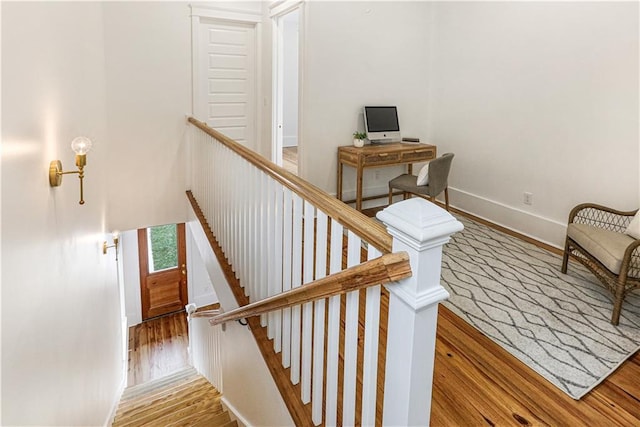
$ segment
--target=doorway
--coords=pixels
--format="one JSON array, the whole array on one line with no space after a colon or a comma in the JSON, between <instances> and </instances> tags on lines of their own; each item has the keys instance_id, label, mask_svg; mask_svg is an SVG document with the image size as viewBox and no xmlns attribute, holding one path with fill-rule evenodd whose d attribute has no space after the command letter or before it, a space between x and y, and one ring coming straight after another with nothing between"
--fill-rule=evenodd
<instances>
[{"instance_id":1,"label":"doorway","mask_svg":"<svg viewBox=\"0 0 640 427\"><path fill-rule=\"evenodd\" d=\"M274 62L275 66L274 85L274 134L272 152L273 161L293 173L299 174L300 124L300 102L301 98L300 83L300 65L301 51L300 40L302 16L302 4L297 4L290 8L272 15L274 26Z\"/></svg>"},{"instance_id":2,"label":"doorway","mask_svg":"<svg viewBox=\"0 0 640 427\"><path fill-rule=\"evenodd\" d=\"M186 261L185 223L180 224L171 224L138 229L138 244L142 317L143 321L156 317L183 310L188 301Z\"/></svg>"},{"instance_id":3,"label":"doorway","mask_svg":"<svg viewBox=\"0 0 640 427\"><path fill-rule=\"evenodd\" d=\"M194 60L194 112L197 118L239 143L254 149L257 147L256 113L257 98L256 93L257 68L256 59L256 28L254 23L229 22L215 19L201 18L197 27Z\"/></svg>"}]
</instances>

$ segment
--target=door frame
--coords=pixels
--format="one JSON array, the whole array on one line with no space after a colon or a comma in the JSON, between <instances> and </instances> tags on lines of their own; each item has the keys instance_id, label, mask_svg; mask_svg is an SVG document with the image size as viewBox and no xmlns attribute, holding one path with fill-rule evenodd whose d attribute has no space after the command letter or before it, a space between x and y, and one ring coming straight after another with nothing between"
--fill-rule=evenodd
<instances>
[{"instance_id":1,"label":"door frame","mask_svg":"<svg viewBox=\"0 0 640 427\"><path fill-rule=\"evenodd\" d=\"M303 118L303 97L304 77L303 66L304 62L305 18L305 0L286 0L275 3L270 6L270 16L272 23L272 134L271 154L272 161L281 167L283 163L282 153L283 149L283 133L284 97L283 76L284 72L283 61L283 20L284 16L296 10L299 12L298 30L298 129L297 133L298 151L298 175L301 176L301 161L304 145L302 140Z\"/></svg>"},{"instance_id":2,"label":"door frame","mask_svg":"<svg viewBox=\"0 0 640 427\"><path fill-rule=\"evenodd\" d=\"M167 272L167 270L162 270L158 272L150 273L149 268L148 227L137 230L140 285L141 319L143 322L153 317L144 317L149 309L149 304L148 291L146 285L148 277L155 274L161 274ZM186 253L186 231L185 222L176 224L176 230L178 257L178 262L176 270L181 271L182 277L180 285L180 298L186 305L189 301L188 284L188 277L186 273L187 258Z\"/></svg>"},{"instance_id":3,"label":"door frame","mask_svg":"<svg viewBox=\"0 0 640 427\"><path fill-rule=\"evenodd\" d=\"M255 88L249 103L253 115L254 125L253 134L254 146L250 147L257 151L261 148L262 120L259 107L263 92L262 82L262 14L240 9L221 9L213 7L198 6L190 5L191 11L192 74L191 90L192 88L192 95L191 115L199 119L196 115L196 109L202 101L202 95L199 90L200 78L199 66L200 62L200 46L202 42L200 38L200 25L213 23L228 24L236 23L244 25L254 26L256 58L253 72L255 76Z\"/></svg>"}]
</instances>

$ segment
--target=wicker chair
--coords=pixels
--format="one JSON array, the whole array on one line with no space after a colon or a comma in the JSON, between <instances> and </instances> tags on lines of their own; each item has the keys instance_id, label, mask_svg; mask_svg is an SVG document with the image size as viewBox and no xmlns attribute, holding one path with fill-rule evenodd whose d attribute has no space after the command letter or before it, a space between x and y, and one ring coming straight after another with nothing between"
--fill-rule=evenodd
<instances>
[{"instance_id":1,"label":"wicker chair","mask_svg":"<svg viewBox=\"0 0 640 427\"><path fill-rule=\"evenodd\" d=\"M389 190L388 198L390 206L392 204L393 190L396 189L403 191L403 198L406 199L409 194L414 194L420 197L433 201L436 196L444 191L446 211L449 211L448 177L454 155L453 153L445 153L440 157L429 162L428 177L428 184L417 186L417 177L410 174L403 174L388 182Z\"/></svg>"},{"instance_id":2,"label":"wicker chair","mask_svg":"<svg viewBox=\"0 0 640 427\"><path fill-rule=\"evenodd\" d=\"M568 223L565 247L561 272L566 274L569 255L584 265L613 293L614 301L611 324L618 325L622 304L627 293L640 286L640 239L636 239L624 233L636 211L625 212L594 204L587 204L577 205L570 213Z\"/></svg>"}]
</instances>

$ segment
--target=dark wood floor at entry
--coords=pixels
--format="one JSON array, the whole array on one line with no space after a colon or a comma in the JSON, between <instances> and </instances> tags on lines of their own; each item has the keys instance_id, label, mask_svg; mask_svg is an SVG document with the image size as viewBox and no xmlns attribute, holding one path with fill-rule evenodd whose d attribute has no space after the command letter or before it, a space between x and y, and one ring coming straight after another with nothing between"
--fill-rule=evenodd
<instances>
[{"instance_id":1,"label":"dark wood floor at entry","mask_svg":"<svg viewBox=\"0 0 640 427\"><path fill-rule=\"evenodd\" d=\"M149 320L129 328L128 361L128 371L127 386L131 386L144 383L167 375L173 372L189 366L188 351L188 327L185 310ZM219 303L198 308L199 311L218 309Z\"/></svg>"},{"instance_id":2,"label":"dark wood floor at entry","mask_svg":"<svg viewBox=\"0 0 640 427\"><path fill-rule=\"evenodd\" d=\"M544 425L555 426L640 426L640 353L636 354L598 386L579 401L575 401L443 306L439 308L431 422L432 426ZM129 384L136 384L179 368L181 363L186 363L187 333L186 316L182 313L137 325L130 333L130 351Z\"/></svg>"},{"instance_id":3,"label":"dark wood floor at entry","mask_svg":"<svg viewBox=\"0 0 640 427\"><path fill-rule=\"evenodd\" d=\"M189 366L187 350L188 346L188 330L185 311L176 313L149 320L129 328L128 371L127 386L138 385L167 375L173 372Z\"/></svg>"}]
</instances>

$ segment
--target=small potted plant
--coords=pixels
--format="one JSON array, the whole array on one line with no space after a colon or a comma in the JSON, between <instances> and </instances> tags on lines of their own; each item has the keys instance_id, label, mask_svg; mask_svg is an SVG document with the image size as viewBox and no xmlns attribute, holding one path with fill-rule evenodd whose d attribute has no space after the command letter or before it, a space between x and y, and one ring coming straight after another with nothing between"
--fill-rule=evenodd
<instances>
[{"instance_id":1,"label":"small potted plant","mask_svg":"<svg viewBox=\"0 0 640 427\"><path fill-rule=\"evenodd\" d=\"M353 138L353 145L356 147L363 147L364 145L364 139L366 138L366 134L362 132L357 132L357 131L353 133L354 140Z\"/></svg>"}]
</instances>

